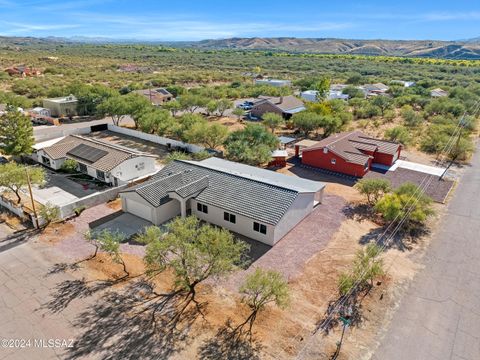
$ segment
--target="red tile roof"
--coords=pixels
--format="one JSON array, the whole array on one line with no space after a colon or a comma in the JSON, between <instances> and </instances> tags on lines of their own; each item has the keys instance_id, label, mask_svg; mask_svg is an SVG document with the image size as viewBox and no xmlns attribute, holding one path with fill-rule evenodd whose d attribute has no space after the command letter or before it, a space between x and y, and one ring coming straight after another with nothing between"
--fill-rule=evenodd
<instances>
[{"instance_id":1,"label":"red tile roof","mask_svg":"<svg viewBox=\"0 0 480 360\"><path fill-rule=\"evenodd\" d=\"M371 156L365 153L364 151L384 153L385 154L394 155L398 150L401 144L395 142L372 138L359 131L350 131L336 134L324 139L312 146L301 150L304 152L312 151L326 148L349 162L363 165Z\"/></svg>"}]
</instances>

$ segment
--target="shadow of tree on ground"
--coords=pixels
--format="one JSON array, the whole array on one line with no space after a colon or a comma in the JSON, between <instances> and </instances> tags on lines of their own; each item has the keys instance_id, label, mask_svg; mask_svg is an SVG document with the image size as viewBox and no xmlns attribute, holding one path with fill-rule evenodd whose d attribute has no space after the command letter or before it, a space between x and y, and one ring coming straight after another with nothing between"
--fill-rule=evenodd
<instances>
[{"instance_id":1,"label":"shadow of tree on ground","mask_svg":"<svg viewBox=\"0 0 480 360\"><path fill-rule=\"evenodd\" d=\"M430 230L426 226L412 228L408 229L400 228L395 232L396 227L394 226L389 228L386 226L374 229L360 238L359 243L363 245L373 242L379 246L386 249L394 248L403 251L408 251L412 249L414 244L418 243L421 238L430 234Z\"/></svg>"},{"instance_id":2,"label":"shadow of tree on ground","mask_svg":"<svg viewBox=\"0 0 480 360\"><path fill-rule=\"evenodd\" d=\"M219 329L215 336L205 341L200 348L198 354L200 359L209 360L225 359L234 360L260 360L259 354L261 347L259 342L252 341L250 335L244 332L242 328L232 328L230 319Z\"/></svg>"},{"instance_id":3,"label":"shadow of tree on ground","mask_svg":"<svg viewBox=\"0 0 480 360\"><path fill-rule=\"evenodd\" d=\"M185 293L174 292L167 294L156 294L149 283L141 280L131 284L121 291L108 291L75 319L74 326L83 330L82 334L75 340L74 347L69 349L64 358L69 359L76 359L87 356L105 359L164 359L181 350L190 343L192 337L190 333L193 324L201 312L202 304L191 305L191 300L185 297Z\"/></svg>"},{"instance_id":4,"label":"shadow of tree on ground","mask_svg":"<svg viewBox=\"0 0 480 360\"><path fill-rule=\"evenodd\" d=\"M375 213L372 207L367 204L362 203L360 204L349 204L342 209L343 214L348 218L361 222L361 221L370 220L375 221Z\"/></svg>"}]
</instances>

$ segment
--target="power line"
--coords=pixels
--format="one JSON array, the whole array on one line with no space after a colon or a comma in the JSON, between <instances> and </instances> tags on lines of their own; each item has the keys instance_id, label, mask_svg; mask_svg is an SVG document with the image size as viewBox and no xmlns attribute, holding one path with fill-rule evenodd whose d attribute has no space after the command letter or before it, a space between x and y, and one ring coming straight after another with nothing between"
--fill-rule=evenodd
<instances>
[{"instance_id":1,"label":"power line","mask_svg":"<svg viewBox=\"0 0 480 360\"><path fill-rule=\"evenodd\" d=\"M399 222L392 233L383 244L379 253L384 252L389 240L393 239L396 234L404 223L425 191L433 180L433 175L429 174L423 178L420 186L416 190L402 210L404 210L409 204L412 199L416 196L416 198L410 207ZM459 137L463 126L463 122L467 112L465 112L457 124L454 131L442 150L437 156L435 163L439 164L444 152L448 154L451 150L454 143L451 141L458 135ZM362 280L366 274L366 270L364 270L358 281L353 285L348 293L344 296L343 300L336 304L334 310L327 316L326 325L324 320L323 325L324 323L323 329L327 328L329 324L332 320L335 313L338 312L338 308L346 302L353 293L354 289L360 284L360 280ZM377 242L383 236L384 236L390 227L395 222L398 217L398 214L381 235L377 238ZM473 112L475 117L480 108L480 101L477 101ZM297 359L299 358L308 343L305 344L297 355ZM427 183L424 186L423 183L428 179ZM314 333L315 334L319 328L317 327ZM416 195L417 191L419 195Z\"/></svg>"}]
</instances>

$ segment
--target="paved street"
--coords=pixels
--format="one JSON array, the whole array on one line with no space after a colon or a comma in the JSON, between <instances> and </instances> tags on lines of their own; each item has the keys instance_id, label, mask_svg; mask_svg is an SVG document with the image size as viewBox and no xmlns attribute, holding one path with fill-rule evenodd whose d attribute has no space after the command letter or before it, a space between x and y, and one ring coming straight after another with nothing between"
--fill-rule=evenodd
<instances>
[{"instance_id":1,"label":"paved street","mask_svg":"<svg viewBox=\"0 0 480 360\"><path fill-rule=\"evenodd\" d=\"M381 344L373 356L374 360L431 360L435 359L470 360L480 360L480 205L480 147L478 147L471 168L467 169L448 208L448 212L426 255L425 268L418 274L397 310Z\"/></svg>"},{"instance_id":2,"label":"paved street","mask_svg":"<svg viewBox=\"0 0 480 360\"><path fill-rule=\"evenodd\" d=\"M77 315L93 298L76 298L67 304L68 300L55 299L60 303L55 302L51 297L52 291L60 282L77 280L70 275L63 272L47 275L55 262L45 245L33 244L29 241L17 246L0 251L0 360L6 360L29 359L36 360L64 358L67 348L65 348L75 336L75 330L72 325ZM47 339L54 339L67 340L67 344L61 344L57 347L48 347ZM4 339L24 339L23 348L19 348L23 343L6 343L16 347L5 347ZM65 306L64 311L53 310L53 304L58 308Z\"/></svg>"}]
</instances>

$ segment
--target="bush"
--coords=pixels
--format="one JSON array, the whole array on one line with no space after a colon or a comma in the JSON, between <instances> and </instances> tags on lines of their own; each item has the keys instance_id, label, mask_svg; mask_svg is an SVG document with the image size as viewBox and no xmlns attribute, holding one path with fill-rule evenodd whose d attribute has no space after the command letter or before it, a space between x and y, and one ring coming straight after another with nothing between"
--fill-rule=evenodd
<instances>
[{"instance_id":1,"label":"bush","mask_svg":"<svg viewBox=\"0 0 480 360\"><path fill-rule=\"evenodd\" d=\"M355 188L363 195L366 197L367 202L371 205L375 205L381 197L387 193L391 191L391 186L389 181L385 179L361 179L355 184Z\"/></svg>"},{"instance_id":2,"label":"bush","mask_svg":"<svg viewBox=\"0 0 480 360\"><path fill-rule=\"evenodd\" d=\"M75 160L71 159L66 159L62 165L60 169L62 171L68 173L75 173L79 172L77 170L78 164Z\"/></svg>"},{"instance_id":3,"label":"bush","mask_svg":"<svg viewBox=\"0 0 480 360\"><path fill-rule=\"evenodd\" d=\"M58 221L60 218L60 211L59 207L54 205L49 202L48 202L43 206L41 207L39 213L40 217L44 219L45 221L45 226L47 226L53 222Z\"/></svg>"}]
</instances>

